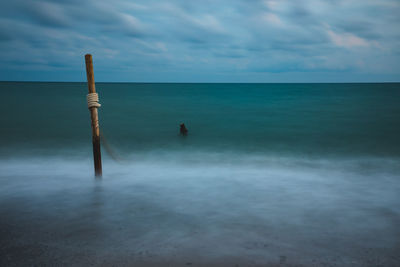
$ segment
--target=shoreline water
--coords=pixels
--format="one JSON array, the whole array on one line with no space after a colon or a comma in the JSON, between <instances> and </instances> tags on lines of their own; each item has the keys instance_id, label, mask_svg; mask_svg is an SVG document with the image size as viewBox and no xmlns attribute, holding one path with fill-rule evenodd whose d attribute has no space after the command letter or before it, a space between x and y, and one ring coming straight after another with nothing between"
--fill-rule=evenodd
<instances>
[{"instance_id":1,"label":"shoreline water","mask_svg":"<svg viewBox=\"0 0 400 267\"><path fill-rule=\"evenodd\" d=\"M254 164L253 160L240 160L225 164L213 163L212 158L194 163L153 156L127 164L112 163L108 158L105 162L103 179L94 180L91 159L66 160L52 157L27 161L14 159L0 161L0 187L2 239L0 246L8 256L1 259L2 265L12 266L21 264L68 265L104 264L125 265L156 265L161 263L184 266L189 263L197 266L216 265L229 266L237 264L247 266L311 266L329 265L336 266L396 266L399 262L398 224L400 211L398 207L398 162L378 161L371 165L371 161L319 161L270 159Z\"/></svg>"},{"instance_id":2,"label":"shoreline water","mask_svg":"<svg viewBox=\"0 0 400 267\"><path fill-rule=\"evenodd\" d=\"M219 265L230 266L398 266L400 262L399 226L400 222L400 175L399 126L400 115L398 85L341 84L329 85L302 84L249 85L203 84L199 85L163 84L97 84L101 100L100 123L109 143L122 160L114 162L103 148L103 179L94 179L91 144L90 122L85 101L86 84L25 83L21 89L19 83L6 87L0 82L0 122L3 127L0 136L0 251L0 265L10 266L31 265L78 265L201 266ZM179 125L182 121L189 128L189 135L184 139L179 136ZM63 98L56 104L48 100L62 94ZM27 97L21 100L22 93Z\"/></svg>"}]
</instances>

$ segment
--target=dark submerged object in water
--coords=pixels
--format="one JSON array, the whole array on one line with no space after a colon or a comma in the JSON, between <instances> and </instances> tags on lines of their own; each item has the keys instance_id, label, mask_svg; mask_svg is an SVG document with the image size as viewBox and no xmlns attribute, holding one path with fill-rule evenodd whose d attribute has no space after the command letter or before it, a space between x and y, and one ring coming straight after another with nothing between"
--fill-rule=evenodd
<instances>
[{"instance_id":1,"label":"dark submerged object in water","mask_svg":"<svg viewBox=\"0 0 400 267\"><path fill-rule=\"evenodd\" d=\"M184 123L181 123L180 126L180 134L184 136L187 136L188 131Z\"/></svg>"}]
</instances>

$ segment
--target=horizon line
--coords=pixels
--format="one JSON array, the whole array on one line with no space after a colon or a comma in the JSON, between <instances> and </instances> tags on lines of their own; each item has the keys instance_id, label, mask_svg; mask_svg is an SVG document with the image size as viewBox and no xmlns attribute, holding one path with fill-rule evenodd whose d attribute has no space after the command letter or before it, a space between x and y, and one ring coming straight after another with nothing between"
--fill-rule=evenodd
<instances>
[{"instance_id":1,"label":"horizon line","mask_svg":"<svg viewBox=\"0 0 400 267\"><path fill-rule=\"evenodd\" d=\"M96 83L125 83L148 84L373 84L396 83L400 83L400 81L376 81L372 82L364 81L339 82L150 82L128 81L96 81ZM87 81L29 81L5 80L0 80L0 83L4 83L8 82L13 83L87 83Z\"/></svg>"}]
</instances>

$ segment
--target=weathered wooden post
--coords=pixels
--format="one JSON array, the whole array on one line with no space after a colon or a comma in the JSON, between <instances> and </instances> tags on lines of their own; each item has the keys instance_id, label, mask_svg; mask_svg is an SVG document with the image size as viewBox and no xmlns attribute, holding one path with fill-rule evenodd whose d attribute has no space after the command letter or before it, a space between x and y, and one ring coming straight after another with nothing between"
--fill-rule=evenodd
<instances>
[{"instance_id":1,"label":"weathered wooden post","mask_svg":"<svg viewBox=\"0 0 400 267\"><path fill-rule=\"evenodd\" d=\"M97 110L100 105L98 102L98 94L96 93L94 77L92 55L87 54L85 56L86 68L88 87L88 93L87 97L88 107L90 111L91 118L92 138L93 147L94 167L96 176L102 176L102 164L101 160L100 139L100 135L98 115L98 110Z\"/></svg>"}]
</instances>

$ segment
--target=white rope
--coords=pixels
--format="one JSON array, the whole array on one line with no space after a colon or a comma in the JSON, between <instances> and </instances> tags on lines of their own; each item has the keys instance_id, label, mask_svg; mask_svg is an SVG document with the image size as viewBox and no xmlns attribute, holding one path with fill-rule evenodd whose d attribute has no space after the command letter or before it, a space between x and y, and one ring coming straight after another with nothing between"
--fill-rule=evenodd
<instances>
[{"instance_id":1,"label":"white rope","mask_svg":"<svg viewBox=\"0 0 400 267\"><path fill-rule=\"evenodd\" d=\"M89 109L93 107L97 108L101 107L101 104L99 104L99 98L97 93L89 93L87 96L87 101L88 107Z\"/></svg>"}]
</instances>

